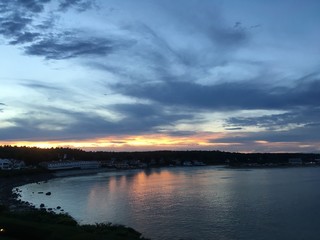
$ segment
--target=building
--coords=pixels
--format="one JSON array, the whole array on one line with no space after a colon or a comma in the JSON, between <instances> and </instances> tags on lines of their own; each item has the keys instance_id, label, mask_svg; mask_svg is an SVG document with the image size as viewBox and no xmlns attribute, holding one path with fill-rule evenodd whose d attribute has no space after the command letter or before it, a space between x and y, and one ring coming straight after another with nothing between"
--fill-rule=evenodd
<instances>
[{"instance_id":1,"label":"building","mask_svg":"<svg viewBox=\"0 0 320 240\"><path fill-rule=\"evenodd\" d=\"M101 166L100 162L96 161L74 161L64 160L66 161L61 161L45 162L41 162L39 165L49 170L58 170L77 169L89 169L100 168Z\"/></svg>"},{"instance_id":2,"label":"building","mask_svg":"<svg viewBox=\"0 0 320 240\"><path fill-rule=\"evenodd\" d=\"M0 169L3 170L9 170L11 169L13 165L11 161L12 160L6 159L0 159Z\"/></svg>"},{"instance_id":3,"label":"building","mask_svg":"<svg viewBox=\"0 0 320 240\"><path fill-rule=\"evenodd\" d=\"M25 168L25 163L22 161L11 159L0 159L0 170L5 170L20 169Z\"/></svg>"}]
</instances>

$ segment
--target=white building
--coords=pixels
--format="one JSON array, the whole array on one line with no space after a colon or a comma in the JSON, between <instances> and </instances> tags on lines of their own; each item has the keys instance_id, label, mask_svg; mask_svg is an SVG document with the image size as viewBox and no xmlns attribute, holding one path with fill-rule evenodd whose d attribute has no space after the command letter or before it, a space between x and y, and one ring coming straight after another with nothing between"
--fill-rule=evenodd
<instances>
[{"instance_id":1,"label":"white building","mask_svg":"<svg viewBox=\"0 0 320 240\"><path fill-rule=\"evenodd\" d=\"M45 162L41 162L39 165L49 170L58 170L77 169L84 169L99 168L101 167L101 163L97 161L71 161L65 160L67 161L61 161Z\"/></svg>"}]
</instances>

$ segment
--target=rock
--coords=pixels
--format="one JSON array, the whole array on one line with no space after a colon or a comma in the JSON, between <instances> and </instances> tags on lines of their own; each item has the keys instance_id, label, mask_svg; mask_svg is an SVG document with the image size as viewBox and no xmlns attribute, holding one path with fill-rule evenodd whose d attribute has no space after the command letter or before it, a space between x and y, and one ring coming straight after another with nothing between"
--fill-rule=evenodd
<instances>
[{"instance_id":1,"label":"rock","mask_svg":"<svg viewBox=\"0 0 320 240\"><path fill-rule=\"evenodd\" d=\"M45 206L42 202L40 205L40 208L44 208Z\"/></svg>"},{"instance_id":2,"label":"rock","mask_svg":"<svg viewBox=\"0 0 320 240\"><path fill-rule=\"evenodd\" d=\"M61 207L59 206L57 206L57 209L61 209Z\"/></svg>"}]
</instances>

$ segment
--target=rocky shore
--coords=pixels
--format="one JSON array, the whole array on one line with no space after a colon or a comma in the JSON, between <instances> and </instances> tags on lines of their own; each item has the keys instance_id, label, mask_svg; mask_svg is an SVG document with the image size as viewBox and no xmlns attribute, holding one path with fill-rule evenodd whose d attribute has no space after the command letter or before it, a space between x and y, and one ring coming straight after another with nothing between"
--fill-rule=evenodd
<instances>
[{"instance_id":1,"label":"rocky shore","mask_svg":"<svg viewBox=\"0 0 320 240\"><path fill-rule=\"evenodd\" d=\"M17 199L19 192L13 191L15 188L26 184L39 182L48 180L57 177L63 177L84 175L100 173L99 172L113 171L116 169L89 169L87 170L70 170L55 172L38 172L34 173L34 172L15 175L10 175L9 171L7 176L0 176L0 205L5 206L9 209L14 211L15 210L21 210L32 209L35 208L26 202L23 202Z\"/></svg>"},{"instance_id":2,"label":"rocky shore","mask_svg":"<svg viewBox=\"0 0 320 240\"><path fill-rule=\"evenodd\" d=\"M23 185L31 183L35 183L49 180L56 177L53 173L45 172L29 174L19 174L19 177L8 172L0 176L0 222L1 224L0 239L28 239L55 239L59 240L82 239L114 239L123 240L127 239L138 240L149 240L141 236L143 235L132 228L121 225L114 225L110 223L102 223L98 225L80 225L71 217L67 215L56 214L51 211L40 211L30 204L17 199L19 197L19 193L16 188Z\"/></svg>"},{"instance_id":3,"label":"rocky shore","mask_svg":"<svg viewBox=\"0 0 320 240\"><path fill-rule=\"evenodd\" d=\"M0 177L0 205L6 206L8 208L13 211L17 211L22 210L31 209L34 207L29 204L25 202L23 202L17 199L18 195L19 194L12 191L12 190L17 187L27 184L36 182L45 181L55 177L50 173L37 173L39 174L26 175L16 176L12 176Z\"/></svg>"}]
</instances>

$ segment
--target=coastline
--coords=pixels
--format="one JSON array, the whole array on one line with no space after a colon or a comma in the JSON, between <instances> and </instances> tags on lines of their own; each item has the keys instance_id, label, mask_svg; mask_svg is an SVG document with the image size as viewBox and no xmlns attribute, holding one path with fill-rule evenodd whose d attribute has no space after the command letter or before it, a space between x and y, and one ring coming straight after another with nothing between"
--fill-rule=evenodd
<instances>
[{"instance_id":1,"label":"coastline","mask_svg":"<svg viewBox=\"0 0 320 240\"><path fill-rule=\"evenodd\" d=\"M79 225L71 216L57 215L50 211L42 211L37 209L29 203L18 200L19 193L13 190L18 187L26 184L46 181L58 177L50 172L40 172L42 173L24 174L17 176L0 176L0 219L1 225L0 238L1 240L3 235L6 239L49 239L51 235L55 239L63 240L68 239L79 239L80 234L83 239L114 239L123 240L127 239L138 240L150 240L143 237L141 233L132 228L121 225L115 225L110 223L95 225ZM45 225L41 223L45 221Z\"/></svg>"},{"instance_id":2,"label":"coastline","mask_svg":"<svg viewBox=\"0 0 320 240\"><path fill-rule=\"evenodd\" d=\"M29 174L31 175L26 174L15 176L0 177L0 205L7 207L10 211L30 210L35 208L29 204L25 202L23 202L17 199L18 196L17 193L14 193L13 190L15 188L26 184L38 182L42 181L46 181L56 177L51 173L39 173L35 174Z\"/></svg>"},{"instance_id":3,"label":"coastline","mask_svg":"<svg viewBox=\"0 0 320 240\"><path fill-rule=\"evenodd\" d=\"M13 211L26 210L30 210L35 208L31 205L29 203L18 200L18 194L20 194L13 191L17 187L31 183L35 183L49 180L54 178L61 177L65 177L86 175L95 174L101 172L111 171L115 171L115 169L107 169L109 170L104 169L98 169L76 170L65 170L49 172L31 173L25 173L20 175L14 176L16 175L10 176L11 175L5 176L0 176L0 205L2 205Z\"/></svg>"}]
</instances>

